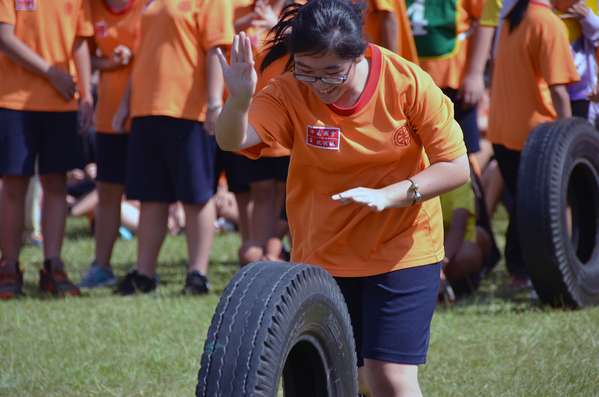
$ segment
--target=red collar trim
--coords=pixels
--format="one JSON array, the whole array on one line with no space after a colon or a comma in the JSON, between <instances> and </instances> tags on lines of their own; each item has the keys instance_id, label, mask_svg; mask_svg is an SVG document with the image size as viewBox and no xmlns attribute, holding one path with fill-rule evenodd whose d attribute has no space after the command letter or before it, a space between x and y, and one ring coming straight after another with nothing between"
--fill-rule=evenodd
<instances>
[{"instance_id":1,"label":"red collar trim","mask_svg":"<svg viewBox=\"0 0 599 397\"><path fill-rule=\"evenodd\" d=\"M329 109L340 116L350 116L362 110L370 100L374 94L378 85L380 77L382 65L382 57L380 49L376 45L369 44L369 48L366 53L367 58L370 54L371 60L370 71L368 81L364 90L357 103L353 106L349 108L341 108L333 104L328 104Z\"/></svg>"},{"instance_id":2,"label":"red collar trim","mask_svg":"<svg viewBox=\"0 0 599 397\"><path fill-rule=\"evenodd\" d=\"M539 6L543 6L548 8L553 11L553 8L550 6L544 3L543 3L536 1L532 0L528 3L531 4L537 5Z\"/></svg>"},{"instance_id":3,"label":"red collar trim","mask_svg":"<svg viewBox=\"0 0 599 397\"><path fill-rule=\"evenodd\" d=\"M108 4L107 0L102 0L102 2L111 13L118 15L126 13L132 7L136 0L131 0L126 4L124 8L119 10L115 8L114 8Z\"/></svg>"}]
</instances>

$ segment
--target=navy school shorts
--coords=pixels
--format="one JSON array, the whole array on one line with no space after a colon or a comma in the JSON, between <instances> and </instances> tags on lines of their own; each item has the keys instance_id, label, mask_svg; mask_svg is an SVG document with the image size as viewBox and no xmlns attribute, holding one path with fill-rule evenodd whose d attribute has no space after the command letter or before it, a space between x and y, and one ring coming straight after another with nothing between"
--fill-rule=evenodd
<instances>
[{"instance_id":1,"label":"navy school shorts","mask_svg":"<svg viewBox=\"0 0 599 397\"><path fill-rule=\"evenodd\" d=\"M464 139L468 154L475 153L480 151L480 133L477 122L477 105L471 108L463 111L461 100L456 102L457 89L447 88L442 90L445 95L449 97L454 104L454 117L463 131Z\"/></svg>"},{"instance_id":2,"label":"navy school shorts","mask_svg":"<svg viewBox=\"0 0 599 397\"><path fill-rule=\"evenodd\" d=\"M358 366L363 366L365 358L404 364L418 365L425 363L429 342L431 321L435 310L440 280L440 263L398 270L376 276L348 278L335 277L347 304L355 337Z\"/></svg>"},{"instance_id":3,"label":"navy school shorts","mask_svg":"<svg viewBox=\"0 0 599 397\"><path fill-rule=\"evenodd\" d=\"M97 174L96 181L117 184L125 185L125 176L127 152L129 134L111 134L96 132L95 145L95 154L97 169Z\"/></svg>"},{"instance_id":4,"label":"navy school shorts","mask_svg":"<svg viewBox=\"0 0 599 397\"><path fill-rule=\"evenodd\" d=\"M238 160L238 167L237 174L238 180L242 185L269 179L274 179L279 182L286 182L287 180L290 158L289 156L279 157L263 157L253 160L244 156Z\"/></svg>"},{"instance_id":5,"label":"navy school shorts","mask_svg":"<svg viewBox=\"0 0 599 397\"><path fill-rule=\"evenodd\" d=\"M84 162L81 139L77 134L77 112L45 112L16 110L0 108L0 175L30 176L34 175L36 159L39 160L39 174L58 173L65 173L70 170L84 167Z\"/></svg>"},{"instance_id":6,"label":"navy school shorts","mask_svg":"<svg viewBox=\"0 0 599 397\"><path fill-rule=\"evenodd\" d=\"M133 119L129 138L126 165L126 177L125 188L128 199L171 203L179 200L185 204L196 205L206 203L213 195L214 173L214 164L216 149L216 141L214 136L209 136L204 130L200 122L163 116L147 116Z\"/></svg>"},{"instance_id":7,"label":"navy school shorts","mask_svg":"<svg viewBox=\"0 0 599 397\"><path fill-rule=\"evenodd\" d=\"M218 147L217 148L215 163L214 192L216 192L219 178L221 173L223 170L227 179L228 190L233 193L239 193L250 192L249 184L240 182L238 176L238 162L245 158L245 156L237 154L233 152L224 151Z\"/></svg>"}]
</instances>

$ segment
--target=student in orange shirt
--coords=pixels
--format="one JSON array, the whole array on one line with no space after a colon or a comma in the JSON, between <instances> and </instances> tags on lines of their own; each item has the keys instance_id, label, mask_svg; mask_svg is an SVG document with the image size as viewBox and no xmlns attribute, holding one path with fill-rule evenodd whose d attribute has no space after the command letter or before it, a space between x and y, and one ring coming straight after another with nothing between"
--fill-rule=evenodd
<instances>
[{"instance_id":1,"label":"student in orange shirt","mask_svg":"<svg viewBox=\"0 0 599 397\"><path fill-rule=\"evenodd\" d=\"M571 116L571 106L566 86L579 80L569 43L566 25L553 13L552 5L561 10L569 8L574 1L570 0L519 0L507 15L501 27L493 75L489 111L488 139L493 145L495 156L510 195L515 199L520 155L529 134L534 127L541 123ZM508 270L512 274L511 288L521 287L527 285L528 279L522 255L517 226L516 207L518 203L514 202L514 208L509 209L510 219L506 237L505 257Z\"/></svg>"},{"instance_id":2,"label":"student in orange shirt","mask_svg":"<svg viewBox=\"0 0 599 397\"><path fill-rule=\"evenodd\" d=\"M418 63L418 57L408 18L406 12L405 0L368 0L368 11L363 28L366 35L372 43L388 49L393 52L412 62Z\"/></svg>"},{"instance_id":3,"label":"student in orange shirt","mask_svg":"<svg viewBox=\"0 0 599 397\"><path fill-rule=\"evenodd\" d=\"M93 103L90 79L90 60L86 37L93 35L87 0L74 0L37 1L31 0L0 0L0 173L3 177L2 205L0 209L0 236L3 257L0 262L0 298L14 298L22 295L22 272L18 263L24 223L25 199L30 178L33 174L38 159L40 180L44 196L41 221L44 238L44 264L40 274L40 289L53 294L77 296L81 292L69 281L60 258L67 210L66 195L67 191L66 172L71 169L83 167L83 154L77 134L85 132L91 124Z\"/></svg>"},{"instance_id":4,"label":"student in orange shirt","mask_svg":"<svg viewBox=\"0 0 599 397\"><path fill-rule=\"evenodd\" d=\"M469 154L478 152L480 135L477 124L477 105L484 91L483 75L486 62L486 54L476 51L475 45L481 44L477 38L476 22L481 15L486 0L464 0L457 2L429 2L422 0L407 0L407 10L419 57L421 67L430 74L435 82L455 104L455 117L463 130L465 143Z\"/></svg>"},{"instance_id":5,"label":"student in orange shirt","mask_svg":"<svg viewBox=\"0 0 599 397\"><path fill-rule=\"evenodd\" d=\"M279 147L260 159L253 160L226 152L219 151L219 155L227 157L234 165L233 177L235 181L233 187L234 191L241 186L249 186L250 192L248 200L244 200L244 192L237 192L238 201L241 205L240 213L248 215L241 218L248 226L241 225L241 232L247 228L248 232L242 234L242 245L239 251L239 260L242 265L265 259L267 255L272 259L280 260L281 252L267 252L267 244L271 239L280 240L281 223L285 234L286 225L280 218L284 203L289 157L289 150ZM265 2L261 0L235 0L233 4L235 18L234 25L236 33L244 31L251 40L254 57L259 57L268 32L277 22L278 15L288 1L280 0ZM270 68L259 76L257 91L264 87L271 78L282 73L282 65Z\"/></svg>"},{"instance_id":6,"label":"student in orange shirt","mask_svg":"<svg viewBox=\"0 0 599 397\"><path fill-rule=\"evenodd\" d=\"M110 262L113 246L118 235L121 222L121 203L125 188L125 164L128 138L128 134L119 134L112 129L112 119L128 83L133 63L133 54L131 49L134 48L139 19L143 8L146 4L146 0L103 0L91 2L94 39L90 42L92 67L100 70L98 89L98 98L95 114L97 176L96 181L98 200L95 215L95 257L79 285L81 289L116 285L118 281L111 268Z\"/></svg>"},{"instance_id":7,"label":"student in orange shirt","mask_svg":"<svg viewBox=\"0 0 599 397\"><path fill-rule=\"evenodd\" d=\"M130 114L132 119L126 163L126 194L128 198L141 201L138 235L138 255L136 267L116 290L115 294L128 295L153 291L156 287L155 274L158 255L166 233L170 202L182 201L185 212L186 235L189 257L188 273L184 293L207 294L209 289L207 272L210 250L214 233L215 207L212 199L214 186L214 160L216 144L213 134L216 120L222 105L224 85L215 48L229 46L233 38L233 16L230 2L217 0L155 0L149 3L142 14L140 40L128 87L113 119L113 129L118 132L127 131L125 123Z\"/></svg>"},{"instance_id":8,"label":"student in orange shirt","mask_svg":"<svg viewBox=\"0 0 599 397\"><path fill-rule=\"evenodd\" d=\"M417 375L418 365L425 362L431 321L439 288L440 262L444 256L442 216L438 196L463 184L468 180L469 166L460 129L453 117L452 104L419 67L391 52L364 41L362 27L363 2L352 3L341 0L312 0L301 6L292 4L283 10L261 69L280 59L286 60L288 72L271 80L268 86L254 96L257 78L249 39L242 33L234 39L229 65L221 53L220 60L229 94L217 124L217 141L223 150L239 150L255 159L272 145L279 144L291 150L287 197L287 209L293 242L291 260L323 267L335 277L347 301L356 339L362 386L367 378L373 396L421 395Z\"/></svg>"}]
</instances>

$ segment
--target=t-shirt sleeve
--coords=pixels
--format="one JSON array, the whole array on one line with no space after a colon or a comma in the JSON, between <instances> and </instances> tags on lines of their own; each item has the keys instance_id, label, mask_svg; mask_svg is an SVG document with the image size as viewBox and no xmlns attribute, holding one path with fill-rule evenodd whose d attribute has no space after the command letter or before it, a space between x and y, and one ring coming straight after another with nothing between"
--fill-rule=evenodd
<instances>
[{"instance_id":1,"label":"t-shirt sleeve","mask_svg":"<svg viewBox=\"0 0 599 397\"><path fill-rule=\"evenodd\" d=\"M14 26L16 23L16 19L15 0L0 0L0 23L6 23Z\"/></svg>"},{"instance_id":2,"label":"t-shirt sleeve","mask_svg":"<svg viewBox=\"0 0 599 397\"><path fill-rule=\"evenodd\" d=\"M233 25L234 11L230 1L214 0L207 0L204 5L199 15L201 15L201 20L198 21L201 33L202 46L206 51L217 46L228 46L232 44L235 33Z\"/></svg>"},{"instance_id":3,"label":"t-shirt sleeve","mask_svg":"<svg viewBox=\"0 0 599 397\"><path fill-rule=\"evenodd\" d=\"M485 4L485 0L462 0L464 1L464 5L463 5L465 9L472 18L477 19L481 17Z\"/></svg>"},{"instance_id":4,"label":"t-shirt sleeve","mask_svg":"<svg viewBox=\"0 0 599 397\"><path fill-rule=\"evenodd\" d=\"M557 20L553 29L545 29L541 41L539 57L539 66L543 77L549 86L559 84L569 84L580 80L573 59L566 26L562 21Z\"/></svg>"},{"instance_id":5,"label":"t-shirt sleeve","mask_svg":"<svg viewBox=\"0 0 599 397\"><path fill-rule=\"evenodd\" d=\"M466 153L462 130L454 118L453 103L435 84L430 76L421 70L415 70L416 82L414 93L409 103L408 117L411 128L421 139L427 155L432 163L440 161L450 161Z\"/></svg>"},{"instance_id":6,"label":"t-shirt sleeve","mask_svg":"<svg viewBox=\"0 0 599 397\"><path fill-rule=\"evenodd\" d=\"M502 0L487 0L483 9L483 11L479 22L481 26L492 27L497 27L499 23L500 13L502 4Z\"/></svg>"},{"instance_id":7,"label":"t-shirt sleeve","mask_svg":"<svg viewBox=\"0 0 599 397\"><path fill-rule=\"evenodd\" d=\"M90 37L94 36L94 29L92 21L92 11L91 6L88 0L83 0L81 8L79 12L76 36L86 37Z\"/></svg>"},{"instance_id":8,"label":"t-shirt sleeve","mask_svg":"<svg viewBox=\"0 0 599 397\"><path fill-rule=\"evenodd\" d=\"M293 123L290 115L288 109L289 104L284 94L285 90L276 80L272 80L269 84L254 97L250 108L249 117L249 122L256 131L263 142L264 143L242 151L243 154L251 158L257 158L261 156L268 156L270 148L276 148L280 146L290 150L293 145Z\"/></svg>"},{"instance_id":9,"label":"t-shirt sleeve","mask_svg":"<svg viewBox=\"0 0 599 397\"><path fill-rule=\"evenodd\" d=\"M395 8L394 1L392 0L372 0L371 5L374 9L376 11L381 11L396 12Z\"/></svg>"}]
</instances>

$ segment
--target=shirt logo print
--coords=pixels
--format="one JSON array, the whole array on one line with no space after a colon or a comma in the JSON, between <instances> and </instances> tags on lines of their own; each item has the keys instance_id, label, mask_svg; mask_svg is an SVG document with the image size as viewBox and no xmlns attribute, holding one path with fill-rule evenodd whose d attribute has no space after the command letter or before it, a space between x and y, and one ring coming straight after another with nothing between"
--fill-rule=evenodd
<instances>
[{"instance_id":1,"label":"shirt logo print","mask_svg":"<svg viewBox=\"0 0 599 397\"><path fill-rule=\"evenodd\" d=\"M66 2L64 7L64 11L66 15L71 15L73 11L73 6L70 2Z\"/></svg>"},{"instance_id":2,"label":"shirt logo print","mask_svg":"<svg viewBox=\"0 0 599 397\"><path fill-rule=\"evenodd\" d=\"M340 128L323 127L319 127L307 126L306 140L306 144L313 147L322 149L333 150L339 150L340 140Z\"/></svg>"},{"instance_id":3,"label":"shirt logo print","mask_svg":"<svg viewBox=\"0 0 599 397\"><path fill-rule=\"evenodd\" d=\"M105 22L94 23L94 36L97 37L107 37L107 23Z\"/></svg>"},{"instance_id":4,"label":"shirt logo print","mask_svg":"<svg viewBox=\"0 0 599 397\"><path fill-rule=\"evenodd\" d=\"M187 12L191 10L191 3L188 1L183 1L178 4L178 9L182 12Z\"/></svg>"},{"instance_id":5,"label":"shirt logo print","mask_svg":"<svg viewBox=\"0 0 599 397\"><path fill-rule=\"evenodd\" d=\"M409 132L408 133L408 128L404 125L403 125L394 132L392 138L393 145L396 147L406 147L404 146L410 145L409 144L411 140Z\"/></svg>"},{"instance_id":6,"label":"shirt logo print","mask_svg":"<svg viewBox=\"0 0 599 397\"><path fill-rule=\"evenodd\" d=\"M15 10L18 11L24 10L25 11L32 11L36 9L36 0L15 0Z\"/></svg>"}]
</instances>

